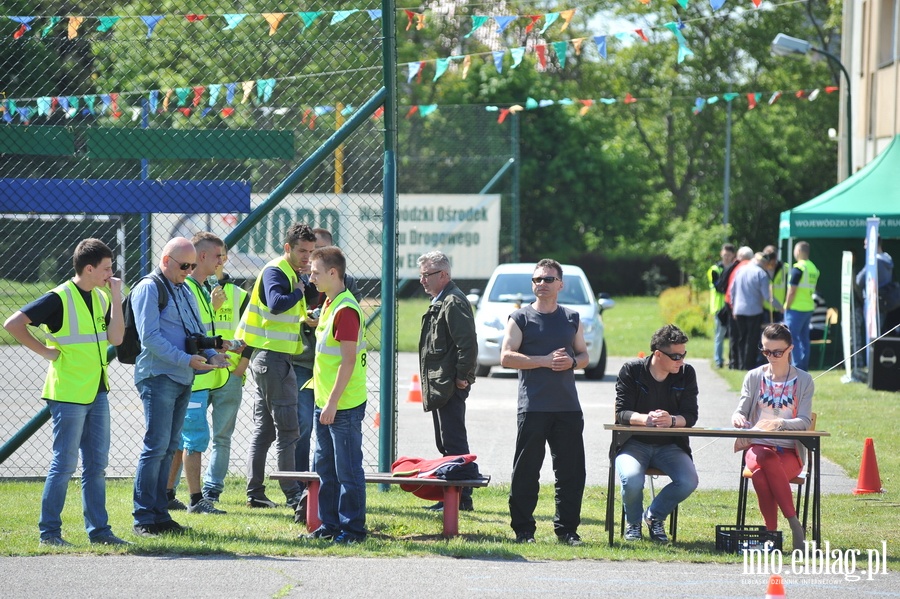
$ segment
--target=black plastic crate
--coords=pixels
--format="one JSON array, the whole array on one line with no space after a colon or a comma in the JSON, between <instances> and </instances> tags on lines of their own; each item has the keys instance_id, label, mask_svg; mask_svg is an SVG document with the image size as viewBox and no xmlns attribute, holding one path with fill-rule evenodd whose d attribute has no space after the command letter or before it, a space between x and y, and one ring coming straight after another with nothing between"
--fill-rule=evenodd
<instances>
[{"instance_id":1,"label":"black plastic crate","mask_svg":"<svg viewBox=\"0 0 900 599\"><path fill-rule=\"evenodd\" d=\"M743 526L727 525L716 525L716 550L731 553L741 554L745 549L752 549L765 550L765 542L771 542L770 549L782 550L782 531L767 531L764 526L757 526L747 525Z\"/></svg>"}]
</instances>

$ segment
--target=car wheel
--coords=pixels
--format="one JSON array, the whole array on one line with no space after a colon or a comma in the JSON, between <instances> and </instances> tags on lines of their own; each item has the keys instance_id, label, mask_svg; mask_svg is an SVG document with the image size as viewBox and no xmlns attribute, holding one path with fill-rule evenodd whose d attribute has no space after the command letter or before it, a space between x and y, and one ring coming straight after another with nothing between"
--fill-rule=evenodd
<instances>
[{"instance_id":1,"label":"car wheel","mask_svg":"<svg viewBox=\"0 0 900 599\"><path fill-rule=\"evenodd\" d=\"M489 366L476 363L475 372L475 377L485 377L489 376L491 367Z\"/></svg>"},{"instance_id":2,"label":"car wheel","mask_svg":"<svg viewBox=\"0 0 900 599\"><path fill-rule=\"evenodd\" d=\"M585 377L592 380L599 380L604 378L605 374L607 359L607 349L605 339L602 346L600 359L595 367L590 369L585 369Z\"/></svg>"}]
</instances>

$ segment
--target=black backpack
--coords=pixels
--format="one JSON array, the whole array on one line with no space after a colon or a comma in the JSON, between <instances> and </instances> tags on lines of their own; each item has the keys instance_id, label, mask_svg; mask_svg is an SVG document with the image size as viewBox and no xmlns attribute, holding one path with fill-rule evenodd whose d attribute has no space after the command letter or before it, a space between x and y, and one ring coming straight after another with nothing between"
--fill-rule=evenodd
<instances>
[{"instance_id":1,"label":"black backpack","mask_svg":"<svg viewBox=\"0 0 900 599\"><path fill-rule=\"evenodd\" d=\"M131 292L123 301L123 313L125 325L125 329L122 343L116 347L116 357L122 364L135 364L137 357L142 350L140 339L136 326L131 299ZM141 279L152 279L156 285L159 297L158 305L160 313L168 302L168 295L166 286L156 274L150 274Z\"/></svg>"}]
</instances>

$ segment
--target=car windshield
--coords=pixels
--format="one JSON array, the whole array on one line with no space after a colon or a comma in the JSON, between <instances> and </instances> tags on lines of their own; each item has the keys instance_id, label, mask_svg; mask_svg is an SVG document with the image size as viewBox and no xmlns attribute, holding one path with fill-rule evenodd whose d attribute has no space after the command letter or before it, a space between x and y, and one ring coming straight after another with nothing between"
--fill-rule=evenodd
<instances>
[{"instance_id":1,"label":"car windshield","mask_svg":"<svg viewBox=\"0 0 900 599\"><path fill-rule=\"evenodd\" d=\"M536 299L532 291L531 275L520 273L507 273L497 275L489 295L488 300L492 302L530 302ZM564 286L558 297L558 302L562 304L577 305L586 305L591 303L583 281L579 276L565 275L564 280Z\"/></svg>"}]
</instances>

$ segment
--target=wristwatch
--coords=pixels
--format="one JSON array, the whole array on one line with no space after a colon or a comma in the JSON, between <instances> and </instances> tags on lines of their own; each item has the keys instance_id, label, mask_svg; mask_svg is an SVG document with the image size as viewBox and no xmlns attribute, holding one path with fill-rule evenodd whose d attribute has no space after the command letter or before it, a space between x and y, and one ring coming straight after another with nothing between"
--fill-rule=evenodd
<instances>
[{"instance_id":1,"label":"wristwatch","mask_svg":"<svg viewBox=\"0 0 900 599\"><path fill-rule=\"evenodd\" d=\"M676 416L671 416L671 427L674 428L676 427Z\"/></svg>"},{"instance_id":2,"label":"wristwatch","mask_svg":"<svg viewBox=\"0 0 900 599\"><path fill-rule=\"evenodd\" d=\"M577 362L576 358L573 356L572 358L573 362L571 368L569 369L573 370L576 368Z\"/></svg>"}]
</instances>

